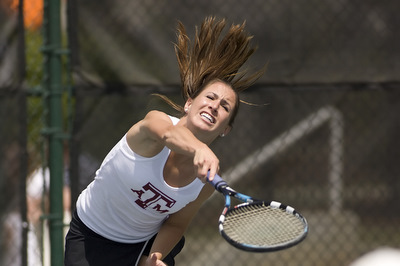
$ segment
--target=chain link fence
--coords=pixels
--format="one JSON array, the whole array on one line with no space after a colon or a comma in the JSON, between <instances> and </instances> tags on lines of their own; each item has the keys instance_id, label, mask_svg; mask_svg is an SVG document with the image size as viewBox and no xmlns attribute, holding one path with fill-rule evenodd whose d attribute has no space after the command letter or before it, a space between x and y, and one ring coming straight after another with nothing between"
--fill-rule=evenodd
<instances>
[{"instance_id":1,"label":"chain link fence","mask_svg":"<svg viewBox=\"0 0 400 266\"><path fill-rule=\"evenodd\" d=\"M378 87L366 85L355 87L346 85L280 86L257 86L242 95L242 99L252 102L267 102L267 106L258 107L242 105L233 129L229 135L214 144L213 149L221 160L222 174L234 188L259 198L274 199L290 204L303 213L309 219L310 233L303 243L286 251L263 254L246 253L230 246L218 235L217 222L224 200L217 194L207 201L195 219L188 232L185 249L177 258L180 265L347 265L366 252L382 246L400 247L399 222L399 169L397 161L399 141L399 128L398 121L400 94L399 86L386 84ZM77 113L81 120L76 120L75 129L76 161L73 167L78 167L80 190L92 180L93 174L106 154L136 120L141 118L146 111L154 108L170 111L146 94L127 92L123 94L95 94L91 92L77 94ZM178 98L179 94L170 92L169 97Z\"/></svg>"},{"instance_id":2,"label":"chain link fence","mask_svg":"<svg viewBox=\"0 0 400 266\"><path fill-rule=\"evenodd\" d=\"M232 132L214 144L213 149L221 160L222 176L235 188L258 198L275 199L292 205L308 218L311 233L300 245L281 252L257 254L240 251L228 245L218 234L217 223L223 200L216 194L202 207L186 234L186 246L176 259L178 265L348 265L363 254L383 246L400 247L400 180L399 156L400 70L400 39L396 31L400 25L398 0L289 1L179 1L70 0L62 2L63 34L68 37L74 80L75 104L69 162L71 179L72 207L81 190L90 182L105 155L130 127L152 108L174 113L156 98L149 96L152 92L161 92L180 102L179 75L172 44L175 40L174 30L178 19L183 22L192 37L195 27L208 15L226 17L229 23L240 23L244 20L259 49L248 65L258 67L268 62L267 74L258 83L242 95L243 100L261 105L256 107L242 104ZM41 91L43 75L42 34L43 0L24 1L24 22L18 15L18 0L0 0L0 177L1 201L0 265L49 265L48 256L50 249L45 220L40 218L47 211L46 140L42 134L46 112ZM19 35L24 24L24 39Z\"/></svg>"},{"instance_id":3,"label":"chain link fence","mask_svg":"<svg viewBox=\"0 0 400 266\"><path fill-rule=\"evenodd\" d=\"M394 32L400 21L394 11L400 5L394 1L254 1L250 3L240 1L178 1L173 2L153 1L70 1L69 17L73 72L75 77L77 103L74 130L73 177L78 177L73 188L73 199L92 180L94 172L106 154L134 122L138 121L150 108L163 109L160 103L148 96L152 92L162 92L179 101L179 77L173 50L174 31L177 20L182 21L191 35L205 16L214 15L227 18L229 23L246 21L247 30L252 33L259 48L249 66L261 66L268 62L267 73L254 88L242 95L244 100L258 104L269 103L262 107L242 106L238 119L231 134L215 144L214 148L221 161L223 176L235 187L259 198L274 199L289 203L304 213L310 222L310 234L304 243L286 251L268 254L254 254L238 251L227 245L217 233L216 227L221 203L217 197L208 201L197 216L187 235L187 245L178 259L180 265L347 265L363 254L381 246L400 247L398 206L399 170L396 161L398 107L399 103L399 38Z\"/></svg>"},{"instance_id":4,"label":"chain link fence","mask_svg":"<svg viewBox=\"0 0 400 266\"><path fill-rule=\"evenodd\" d=\"M76 85L105 85L121 90L124 86L149 85L179 84L179 76L172 43L175 39L175 31L177 20L181 20L192 37L195 25L199 25L204 18L211 15L227 19L228 24L246 22L246 30L254 35L253 41L260 48L250 62L250 66L259 67L268 62L268 70L259 83L295 83L381 82L398 81L400 37L395 33L400 23L397 11L400 5L397 1L389 0L380 1L368 0L316 1L305 0L291 1L257 0L249 2L233 0L197 1L192 0L167 2L158 0L145 1L107 0L95 1L91 0L83 1L71 0L69 17L70 41L73 54L73 63Z\"/></svg>"},{"instance_id":5,"label":"chain link fence","mask_svg":"<svg viewBox=\"0 0 400 266\"><path fill-rule=\"evenodd\" d=\"M25 128L26 109L25 104L26 98L21 88L24 74L23 69L23 35L21 34L21 20L15 7L1 1L0 4L0 225L0 265L20 265L23 260L24 252L24 246L26 246L26 222L25 187L25 179L27 172L25 167L26 163L26 126Z\"/></svg>"},{"instance_id":6,"label":"chain link fence","mask_svg":"<svg viewBox=\"0 0 400 266\"><path fill-rule=\"evenodd\" d=\"M1 70L0 86L1 114L1 152L2 156L0 161L2 165L1 183L2 207L0 208L2 225L0 265L49 265L44 259L49 251L49 247L43 248L45 241L45 222L41 218L45 211L48 204L45 200L49 181L46 177L44 147L45 141L42 135L44 111L41 90L41 83L43 75L43 56L41 52L42 40L43 1L24 1L24 6L17 0L4 0L0 2L1 22L1 58L0 62Z\"/></svg>"}]
</instances>

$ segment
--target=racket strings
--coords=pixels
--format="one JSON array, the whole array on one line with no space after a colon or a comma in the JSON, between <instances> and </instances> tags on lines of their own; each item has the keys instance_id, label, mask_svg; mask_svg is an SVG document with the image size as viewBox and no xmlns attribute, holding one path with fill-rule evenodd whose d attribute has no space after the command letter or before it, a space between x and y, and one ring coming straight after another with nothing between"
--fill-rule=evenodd
<instances>
[{"instance_id":1,"label":"racket strings","mask_svg":"<svg viewBox=\"0 0 400 266\"><path fill-rule=\"evenodd\" d=\"M247 205L232 210L227 213L223 225L223 229L227 236L236 242L254 246L268 247L278 246L290 242L292 242L304 235L304 231L305 225L301 218L282 209L265 205Z\"/></svg>"}]
</instances>

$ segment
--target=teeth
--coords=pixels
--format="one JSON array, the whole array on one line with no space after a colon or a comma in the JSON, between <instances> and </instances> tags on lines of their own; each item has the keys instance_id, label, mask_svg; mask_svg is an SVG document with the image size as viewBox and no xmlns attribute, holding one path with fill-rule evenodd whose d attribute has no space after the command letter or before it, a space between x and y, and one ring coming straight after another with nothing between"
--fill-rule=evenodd
<instances>
[{"instance_id":1,"label":"teeth","mask_svg":"<svg viewBox=\"0 0 400 266\"><path fill-rule=\"evenodd\" d=\"M205 118L211 122L212 123L214 123L214 119L208 114L206 113L202 113L201 116Z\"/></svg>"}]
</instances>

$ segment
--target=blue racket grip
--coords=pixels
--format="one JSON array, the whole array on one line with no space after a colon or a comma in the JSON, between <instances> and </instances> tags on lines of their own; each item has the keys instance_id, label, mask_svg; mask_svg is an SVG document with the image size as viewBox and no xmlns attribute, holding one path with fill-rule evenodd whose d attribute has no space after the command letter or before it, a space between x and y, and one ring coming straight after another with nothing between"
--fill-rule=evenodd
<instances>
[{"instance_id":1,"label":"blue racket grip","mask_svg":"<svg viewBox=\"0 0 400 266\"><path fill-rule=\"evenodd\" d=\"M209 172L207 178L207 179L210 184L213 185L216 190L221 191L220 189L221 187L225 187L228 186L225 180L224 180L217 174L215 174L214 179L210 181L208 177L209 176Z\"/></svg>"}]
</instances>

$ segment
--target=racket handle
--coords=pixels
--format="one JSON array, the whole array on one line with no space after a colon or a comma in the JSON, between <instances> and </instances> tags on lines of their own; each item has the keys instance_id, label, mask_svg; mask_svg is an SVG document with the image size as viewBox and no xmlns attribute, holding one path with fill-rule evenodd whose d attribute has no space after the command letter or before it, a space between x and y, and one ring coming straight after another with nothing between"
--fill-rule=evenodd
<instances>
[{"instance_id":1,"label":"racket handle","mask_svg":"<svg viewBox=\"0 0 400 266\"><path fill-rule=\"evenodd\" d=\"M221 192L220 188L222 187L226 187L227 185L226 181L225 181L217 174L215 174L214 178L211 182L207 177L208 182L212 185L213 185L216 190ZM208 174L209 176L209 173Z\"/></svg>"}]
</instances>

